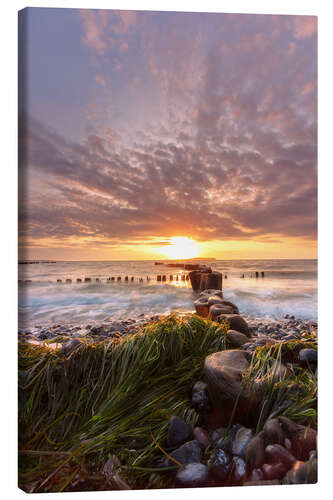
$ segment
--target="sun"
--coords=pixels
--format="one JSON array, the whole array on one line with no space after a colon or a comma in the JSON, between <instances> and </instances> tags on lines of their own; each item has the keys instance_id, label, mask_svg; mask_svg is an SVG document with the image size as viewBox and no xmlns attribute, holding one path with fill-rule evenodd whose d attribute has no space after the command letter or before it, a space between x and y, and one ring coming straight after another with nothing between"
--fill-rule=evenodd
<instances>
[{"instance_id":1,"label":"sun","mask_svg":"<svg viewBox=\"0 0 333 500\"><path fill-rule=\"evenodd\" d=\"M196 241L186 237L170 237L170 245L164 247L163 252L168 258L173 259L188 259L193 258L197 256L199 252L199 246Z\"/></svg>"}]
</instances>

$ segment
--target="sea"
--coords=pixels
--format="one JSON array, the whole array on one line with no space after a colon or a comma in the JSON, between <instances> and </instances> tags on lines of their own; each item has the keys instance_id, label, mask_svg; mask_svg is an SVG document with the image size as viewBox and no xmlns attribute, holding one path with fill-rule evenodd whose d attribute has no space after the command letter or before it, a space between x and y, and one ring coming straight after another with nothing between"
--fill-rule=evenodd
<instances>
[{"instance_id":1,"label":"sea","mask_svg":"<svg viewBox=\"0 0 333 500\"><path fill-rule=\"evenodd\" d=\"M168 261L150 261L75 261L42 262L31 264L19 264L19 285L18 289L19 321L19 328L41 325L67 324L76 325L95 324L115 319L135 318L142 314L149 315L160 315L172 312L193 312L193 302L195 298L189 281L181 279L183 274L189 274L180 267L167 267ZM223 296L237 305L241 314L253 319L268 318L279 319L288 314L304 319L317 320L317 260L210 260L180 261L178 262L203 263L223 273ZM158 275L166 277L166 281L157 281ZM115 281L106 281L114 276ZM72 283L66 283L66 279L71 279ZM76 279L81 279L82 283L77 283ZM126 275L130 281L124 281ZM92 280L85 283L85 278Z\"/></svg>"}]
</instances>

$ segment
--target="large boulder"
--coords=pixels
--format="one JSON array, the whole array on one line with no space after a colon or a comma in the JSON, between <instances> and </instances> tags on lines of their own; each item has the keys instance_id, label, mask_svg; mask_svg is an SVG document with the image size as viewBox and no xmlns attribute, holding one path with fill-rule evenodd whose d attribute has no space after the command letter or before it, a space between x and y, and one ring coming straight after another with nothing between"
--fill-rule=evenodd
<instances>
[{"instance_id":1,"label":"large boulder","mask_svg":"<svg viewBox=\"0 0 333 500\"><path fill-rule=\"evenodd\" d=\"M257 403L248 392L244 390L242 383L242 375L249 365L248 356L248 352L241 350L228 350L214 353L206 357L204 365L204 373L208 383L212 401L214 405L215 412L219 415L220 425L229 425L231 416L236 422L247 422L254 409L257 407ZM215 418L213 422L218 423Z\"/></svg>"},{"instance_id":2,"label":"large boulder","mask_svg":"<svg viewBox=\"0 0 333 500\"><path fill-rule=\"evenodd\" d=\"M217 296L223 298L223 294L222 290L214 289L207 289L200 292L200 296L209 296L207 297L213 296Z\"/></svg>"},{"instance_id":3,"label":"large boulder","mask_svg":"<svg viewBox=\"0 0 333 500\"><path fill-rule=\"evenodd\" d=\"M176 448L188 441L192 438L192 430L190 426L183 420L177 416L172 416L170 419L167 437L167 446L170 448Z\"/></svg>"},{"instance_id":4,"label":"large boulder","mask_svg":"<svg viewBox=\"0 0 333 500\"><path fill-rule=\"evenodd\" d=\"M218 322L223 323L221 322L226 322L229 326L230 329L235 330L245 335L250 338L250 331L247 323L243 317L237 314L225 314L223 313L217 317Z\"/></svg>"}]
</instances>

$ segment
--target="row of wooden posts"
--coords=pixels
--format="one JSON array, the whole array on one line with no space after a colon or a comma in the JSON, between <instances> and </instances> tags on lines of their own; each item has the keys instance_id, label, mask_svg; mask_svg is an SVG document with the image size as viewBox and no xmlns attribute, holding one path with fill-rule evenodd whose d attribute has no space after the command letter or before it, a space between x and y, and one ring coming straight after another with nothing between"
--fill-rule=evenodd
<instances>
[{"instance_id":1,"label":"row of wooden posts","mask_svg":"<svg viewBox=\"0 0 333 500\"><path fill-rule=\"evenodd\" d=\"M102 278L93 278L87 277L82 279L78 278L75 280L68 278L64 280L60 279L55 280L58 283L67 283L69 284L74 282L79 283L89 283L94 281L98 283L102 282ZM169 281L189 281L189 274L183 274L174 276L172 273L169 277ZM145 281L149 282L152 278L148 275L145 279L141 277L139 278L125 276L124 279L125 282L134 282L137 278L140 283L142 283ZM121 282L123 277L119 276L117 277L108 277L105 282ZM164 282L168 281L167 275L156 275L156 282ZM260 273L255 271L255 277L258 278L261 276L263 279L265 275L263 271ZM28 279L26 280L18 280L19 283L30 283L33 281ZM245 274L241 274L241 278L245 278ZM225 279L229 278L225 273L224 278ZM250 277L254 277L251 273Z\"/></svg>"}]
</instances>

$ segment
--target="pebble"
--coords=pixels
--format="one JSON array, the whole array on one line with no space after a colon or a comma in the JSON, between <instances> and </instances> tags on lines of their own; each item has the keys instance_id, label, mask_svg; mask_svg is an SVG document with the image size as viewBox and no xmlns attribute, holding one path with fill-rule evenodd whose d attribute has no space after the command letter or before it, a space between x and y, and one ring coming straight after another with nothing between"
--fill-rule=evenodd
<instances>
[{"instance_id":1,"label":"pebble","mask_svg":"<svg viewBox=\"0 0 333 500\"><path fill-rule=\"evenodd\" d=\"M209 471L206 465L199 463L191 463L184 466L179 469L176 475L175 482L176 485L182 487L197 487L204 486L208 479L209 475Z\"/></svg>"}]
</instances>

